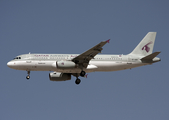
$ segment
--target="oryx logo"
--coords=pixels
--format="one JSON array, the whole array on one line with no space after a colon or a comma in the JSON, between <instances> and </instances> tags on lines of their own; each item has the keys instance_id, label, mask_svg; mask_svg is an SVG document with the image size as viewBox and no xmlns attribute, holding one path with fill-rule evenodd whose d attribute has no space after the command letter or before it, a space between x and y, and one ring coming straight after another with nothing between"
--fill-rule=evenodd
<instances>
[{"instance_id":1,"label":"oryx logo","mask_svg":"<svg viewBox=\"0 0 169 120\"><path fill-rule=\"evenodd\" d=\"M63 65L64 65L64 62L60 63Z\"/></svg>"},{"instance_id":2,"label":"oryx logo","mask_svg":"<svg viewBox=\"0 0 169 120\"><path fill-rule=\"evenodd\" d=\"M150 50L150 47L147 45L154 43L152 41L150 42L143 47L142 50L146 50L147 54Z\"/></svg>"}]
</instances>

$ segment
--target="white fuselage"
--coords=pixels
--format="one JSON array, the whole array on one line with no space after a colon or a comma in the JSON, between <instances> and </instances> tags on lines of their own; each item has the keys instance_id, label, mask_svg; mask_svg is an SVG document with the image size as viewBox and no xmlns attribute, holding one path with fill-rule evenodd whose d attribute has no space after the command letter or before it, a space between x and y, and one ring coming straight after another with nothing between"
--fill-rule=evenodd
<instances>
[{"instance_id":1,"label":"white fuselage","mask_svg":"<svg viewBox=\"0 0 169 120\"><path fill-rule=\"evenodd\" d=\"M148 65L160 61L160 58L156 57L161 52L156 52L152 53L154 45L156 34L156 32L148 32L147 34L142 40L135 48L132 52L127 55L98 55L103 49L102 47L107 43L109 43L110 39L105 41L103 41L91 48L81 54L28 54L20 55L15 58L11 61L7 63L8 67L19 70L26 70L28 75L27 74L26 79L30 79L30 71L55 71L48 74L51 81L63 81L70 80L72 75L76 77L76 79L75 83L78 84L82 81L78 78L79 76L83 77L87 77L86 73L98 71L115 71L129 69L145 65Z\"/></svg>"},{"instance_id":2,"label":"white fuselage","mask_svg":"<svg viewBox=\"0 0 169 120\"><path fill-rule=\"evenodd\" d=\"M70 61L75 57L79 55L77 54L23 54L25 55L20 55L13 60L7 63L7 65L11 68L19 70L34 71L53 71L67 73L79 73L81 72L81 68L80 68L77 66L73 68L69 68L61 69L63 68L58 68L56 64L57 61ZM141 59L140 61L141 56L122 55L96 55L89 63L89 64L87 67L82 69L87 72L87 73L91 72L100 71L116 71L120 70L129 69L145 65L150 64L148 63L142 63Z\"/></svg>"}]
</instances>

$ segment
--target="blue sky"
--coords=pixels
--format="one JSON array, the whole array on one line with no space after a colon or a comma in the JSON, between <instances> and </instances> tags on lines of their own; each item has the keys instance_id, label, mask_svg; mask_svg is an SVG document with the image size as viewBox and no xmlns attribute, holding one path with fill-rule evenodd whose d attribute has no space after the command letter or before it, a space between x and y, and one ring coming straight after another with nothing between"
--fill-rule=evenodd
<instances>
[{"instance_id":1,"label":"blue sky","mask_svg":"<svg viewBox=\"0 0 169 120\"><path fill-rule=\"evenodd\" d=\"M167 0L144 0L140 1L132 0L113 0L108 0L104 1L98 0L87 0L83 1L79 0L56 0L46 1L42 0L28 1L11 0L8 1L0 0L0 48L1 60L0 64L1 68L0 85L0 120L7 120L13 119L22 120L44 120L48 119L53 120L57 119L62 120L70 119L75 120L84 120L88 119L107 120L144 120L160 120L158 119L169 120L169 86L168 74L169 68L168 64L169 24L169 9ZM82 81L80 85L74 85L75 77L72 77L72 80L64 82L51 82L48 77L49 71L43 72L31 72L31 78L28 82L25 78L27 74L26 71L20 71L11 69L5 64L16 56L21 54L34 53L75 53L79 54L85 51L104 40L111 39L110 43L104 46L103 54L129 54L141 40L149 31L153 31L157 32L156 40L154 48L154 51L163 51L159 56L163 61L154 64L129 70L113 72L100 72L90 73L87 79L81 78Z\"/></svg>"}]
</instances>

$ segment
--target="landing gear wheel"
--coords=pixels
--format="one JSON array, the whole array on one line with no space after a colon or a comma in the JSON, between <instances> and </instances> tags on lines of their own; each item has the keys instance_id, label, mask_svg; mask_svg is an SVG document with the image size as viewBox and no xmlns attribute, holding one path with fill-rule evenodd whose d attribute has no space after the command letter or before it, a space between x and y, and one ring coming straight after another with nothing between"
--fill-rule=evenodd
<instances>
[{"instance_id":1,"label":"landing gear wheel","mask_svg":"<svg viewBox=\"0 0 169 120\"><path fill-rule=\"evenodd\" d=\"M86 73L85 71L81 71L80 76L84 77Z\"/></svg>"},{"instance_id":2,"label":"landing gear wheel","mask_svg":"<svg viewBox=\"0 0 169 120\"><path fill-rule=\"evenodd\" d=\"M31 78L30 77L29 75L27 76L26 77L27 80Z\"/></svg>"},{"instance_id":3,"label":"landing gear wheel","mask_svg":"<svg viewBox=\"0 0 169 120\"><path fill-rule=\"evenodd\" d=\"M80 84L81 80L77 78L75 82L77 85Z\"/></svg>"}]
</instances>

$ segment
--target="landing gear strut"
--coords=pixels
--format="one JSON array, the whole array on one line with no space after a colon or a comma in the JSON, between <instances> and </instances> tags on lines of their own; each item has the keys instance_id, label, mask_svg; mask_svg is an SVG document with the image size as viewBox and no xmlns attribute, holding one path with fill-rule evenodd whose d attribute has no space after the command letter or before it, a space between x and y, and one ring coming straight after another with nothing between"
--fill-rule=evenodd
<instances>
[{"instance_id":1,"label":"landing gear strut","mask_svg":"<svg viewBox=\"0 0 169 120\"><path fill-rule=\"evenodd\" d=\"M28 74L26 77L27 80L30 79L30 71L27 71L27 75Z\"/></svg>"}]
</instances>

